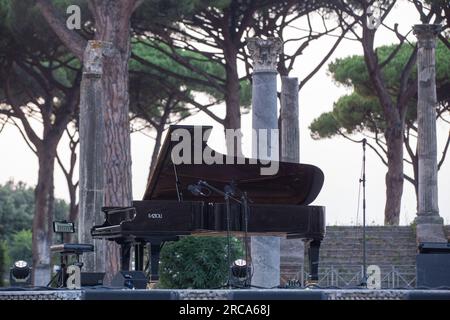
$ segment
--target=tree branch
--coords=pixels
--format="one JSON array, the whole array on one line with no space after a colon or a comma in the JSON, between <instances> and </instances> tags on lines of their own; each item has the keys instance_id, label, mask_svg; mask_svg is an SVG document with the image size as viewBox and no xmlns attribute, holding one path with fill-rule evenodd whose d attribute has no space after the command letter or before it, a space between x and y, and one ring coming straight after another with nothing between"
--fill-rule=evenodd
<instances>
[{"instance_id":1,"label":"tree branch","mask_svg":"<svg viewBox=\"0 0 450 320\"><path fill-rule=\"evenodd\" d=\"M416 66L418 48L417 50L417 46L416 46L414 50L410 56L406 65L402 71L400 80L400 84L399 93L397 99L398 108L402 116L406 113L408 100L416 94L417 90L417 83L415 82L409 83L409 80L414 67Z\"/></svg>"},{"instance_id":2,"label":"tree branch","mask_svg":"<svg viewBox=\"0 0 450 320\"><path fill-rule=\"evenodd\" d=\"M37 149L36 149L28 139L26 134L23 131L19 124L12 118L9 119L18 130L23 139L32 152L36 155L38 155Z\"/></svg>"},{"instance_id":3,"label":"tree branch","mask_svg":"<svg viewBox=\"0 0 450 320\"><path fill-rule=\"evenodd\" d=\"M64 21L53 5L50 0L36 0L36 4L45 19L55 33L64 45L81 61L83 60L83 56L87 43L85 39L75 32L68 29Z\"/></svg>"},{"instance_id":4,"label":"tree branch","mask_svg":"<svg viewBox=\"0 0 450 320\"><path fill-rule=\"evenodd\" d=\"M377 155L383 163L384 164L387 166L388 166L388 162L387 161L382 155L373 145L368 142L367 143L367 144ZM343 133L339 130L337 133L346 139L355 143L362 143L362 140L356 140L349 137Z\"/></svg>"},{"instance_id":5,"label":"tree branch","mask_svg":"<svg viewBox=\"0 0 450 320\"><path fill-rule=\"evenodd\" d=\"M438 35L438 36L440 40L445 44L443 45L446 45L449 50L450 48L450 41L447 39L441 34Z\"/></svg>"},{"instance_id":6,"label":"tree branch","mask_svg":"<svg viewBox=\"0 0 450 320\"><path fill-rule=\"evenodd\" d=\"M41 145L41 141L34 131L31 126L25 115L18 104L17 104L11 93L10 82L10 78L8 77L5 82L4 91L9 103L13 110L14 116L18 118L21 122L28 137L35 147L39 149Z\"/></svg>"},{"instance_id":7,"label":"tree branch","mask_svg":"<svg viewBox=\"0 0 450 320\"><path fill-rule=\"evenodd\" d=\"M148 66L158 71L166 74L175 78L180 79L185 81L189 81L200 84L201 85L214 88L219 90L220 92L224 93L224 92L223 88L217 87L210 82L205 80L197 79L189 76L181 75L168 69L162 67L148 60L143 58L132 52L131 55L132 59L136 60L136 61L145 66ZM130 71L134 73L138 73L140 72L134 71Z\"/></svg>"},{"instance_id":8,"label":"tree branch","mask_svg":"<svg viewBox=\"0 0 450 320\"><path fill-rule=\"evenodd\" d=\"M298 90L301 90L304 85L317 73L328 60L335 51L344 37L348 30L348 29L344 31L334 44L333 46L321 61L299 84ZM353 26L353 25L354 24L350 25Z\"/></svg>"},{"instance_id":9,"label":"tree branch","mask_svg":"<svg viewBox=\"0 0 450 320\"><path fill-rule=\"evenodd\" d=\"M440 169L445 160L448 150L450 143L450 130L448 135L446 143L440 160L438 164L438 170Z\"/></svg>"}]
</instances>

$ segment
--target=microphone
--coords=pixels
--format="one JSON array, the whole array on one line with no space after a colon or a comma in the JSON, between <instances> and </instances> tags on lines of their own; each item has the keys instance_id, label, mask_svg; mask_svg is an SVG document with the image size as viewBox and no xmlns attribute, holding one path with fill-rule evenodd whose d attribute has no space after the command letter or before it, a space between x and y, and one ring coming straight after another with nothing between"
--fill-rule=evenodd
<instances>
[{"instance_id":1,"label":"microphone","mask_svg":"<svg viewBox=\"0 0 450 320\"><path fill-rule=\"evenodd\" d=\"M226 194L227 192L227 194L232 196L235 195L235 191L233 187L234 186L229 185L225 185L224 190Z\"/></svg>"},{"instance_id":2,"label":"microphone","mask_svg":"<svg viewBox=\"0 0 450 320\"><path fill-rule=\"evenodd\" d=\"M207 187L209 186L207 182L202 180L199 180L197 184L198 186L202 186Z\"/></svg>"},{"instance_id":3,"label":"microphone","mask_svg":"<svg viewBox=\"0 0 450 320\"><path fill-rule=\"evenodd\" d=\"M193 195L197 196L201 195L202 196L208 196L201 191L201 187L197 185L188 185L188 191L190 191Z\"/></svg>"}]
</instances>

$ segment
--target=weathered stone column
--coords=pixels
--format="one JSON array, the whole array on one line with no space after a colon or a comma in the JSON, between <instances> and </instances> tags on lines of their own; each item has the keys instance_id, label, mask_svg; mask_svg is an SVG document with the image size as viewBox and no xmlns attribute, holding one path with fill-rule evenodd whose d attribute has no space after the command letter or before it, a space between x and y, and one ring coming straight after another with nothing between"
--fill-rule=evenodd
<instances>
[{"instance_id":1,"label":"weathered stone column","mask_svg":"<svg viewBox=\"0 0 450 320\"><path fill-rule=\"evenodd\" d=\"M281 161L287 162L300 163L299 120L298 83L298 78L282 77L281 106L280 114L281 124Z\"/></svg>"},{"instance_id":2,"label":"weathered stone column","mask_svg":"<svg viewBox=\"0 0 450 320\"><path fill-rule=\"evenodd\" d=\"M286 77L282 77L280 118L281 122L281 153L280 161L287 162L300 163L300 158L299 113L298 82L298 78ZM302 270L301 266L304 264L304 241L301 239L281 239L280 265L281 269L286 266L289 270L296 270L296 277ZM301 280L301 275L300 277L295 280Z\"/></svg>"},{"instance_id":3,"label":"weathered stone column","mask_svg":"<svg viewBox=\"0 0 450 320\"><path fill-rule=\"evenodd\" d=\"M267 129L267 143L266 150L259 149L259 135L253 135L252 143L254 152L253 157L258 159L262 152L262 158L272 158L275 156L272 149L270 129L278 129L277 108L277 59L278 55L281 51L282 43L280 39L272 38L265 40L257 38L248 39L248 48L253 61L253 66L252 109L252 128L257 130L262 129ZM280 237L275 237L259 236L257 237L251 237L251 256L254 273L252 279L251 284L258 287L271 288L280 285Z\"/></svg>"},{"instance_id":4,"label":"weathered stone column","mask_svg":"<svg viewBox=\"0 0 450 320\"><path fill-rule=\"evenodd\" d=\"M104 167L103 154L104 156L104 121L102 95L102 63L104 51L108 49L111 44L99 41L89 41L84 54L83 69L83 76L81 84L80 101L80 116L79 120L80 132L80 167L79 176L80 185L79 194L80 198L78 232L79 243L93 243L95 247L95 253L85 253L83 259L84 265L83 270L88 271L104 271L105 267L105 240L93 240L90 233L91 228L102 221L101 209L104 197L104 181L103 177Z\"/></svg>"},{"instance_id":5,"label":"weathered stone column","mask_svg":"<svg viewBox=\"0 0 450 320\"><path fill-rule=\"evenodd\" d=\"M414 33L418 39L418 107L417 111L418 131L418 180L419 185L418 198L418 212L415 220L417 224L417 238L418 242L446 242L443 231L443 219L439 216L438 199L438 178L437 155L436 120L436 107L437 103L436 88L435 52L436 42L436 37L440 31L440 25L435 25L423 24L414 26Z\"/></svg>"}]
</instances>

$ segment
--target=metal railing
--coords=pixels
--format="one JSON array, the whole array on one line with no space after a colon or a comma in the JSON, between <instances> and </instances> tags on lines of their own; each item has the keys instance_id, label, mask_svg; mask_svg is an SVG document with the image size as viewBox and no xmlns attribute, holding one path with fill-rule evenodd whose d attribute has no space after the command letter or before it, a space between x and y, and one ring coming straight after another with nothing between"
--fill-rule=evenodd
<instances>
[{"instance_id":1,"label":"metal railing","mask_svg":"<svg viewBox=\"0 0 450 320\"><path fill-rule=\"evenodd\" d=\"M319 278L317 285L321 287L338 288L350 288L360 286L364 274L362 265L330 265L332 266L320 267L319 270ZM381 289L395 289L401 288L408 289L415 288L416 284L416 265L379 265L381 272ZM304 287L309 278L309 274L302 265L295 279L288 281L288 285L293 283L297 286Z\"/></svg>"}]
</instances>

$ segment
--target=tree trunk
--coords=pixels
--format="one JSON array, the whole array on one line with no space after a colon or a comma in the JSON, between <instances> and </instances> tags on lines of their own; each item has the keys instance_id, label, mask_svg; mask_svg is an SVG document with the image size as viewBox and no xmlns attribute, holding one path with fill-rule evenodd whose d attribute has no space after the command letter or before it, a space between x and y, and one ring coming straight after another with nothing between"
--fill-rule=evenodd
<instances>
[{"instance_id":1,"label":"tree trunk","mask_svg":"<svg viewBox=\"0 0 450 320\"><path fill-rule=\"evenodd\" d=\"M371 81L377 94L378 99L383 109L383 113L387 123L387 127L385 134L387 149L387 163L388 169L385 180L386 184L385 224L386 225L399 225L399 220L404 177L403 166L403 148L404 138L405 112L406 108L399 108L393 104L392 98L388 90L382 73L382 69L378 62L378 58L374 46L375 31L364 26L362 43L364 52L364 57Z\"/></svg>"},{"instance_id":2,"label":"tree trunk","mask_svg":"<svg viewBox=\"0 0 450 320\"><path fill-rule=\"evenodd\" d=\"M240 86L237 65L237 52L232 44L227 44L227 49L225 49L226 63L226 92L225 96L226 110L226 115L224 121L224 129L241 129L240 97ZM227 153L237 155L241 153L241 143L237 143L240 141L227 141Z\"/></svg>"},{"instance_id":3,"label":"tree trunk","mask_svg":"<svg viewBox=\"0 0 450 320\"><path fill-rule=\"evenodd\" d=\"M54 205L54 180L53 176L56 153L56 145L43 144L43 147L38 150L38 159L39 163L38 180L35 192L35 211L33 220L32 235L32 252L33 282L35 286L45 286L49 283L51 274L51 261L50 248L53 233L52 229L52 225Z\"/></svg>"},{"instance_id":4,"label":"tree trunk","mask_svg":"<svg viewBox=\"0 0 450 320\"><path fill-rule=\"evenodd\" d=\"M386 176L386 193L385 216L385 225L398 225L399 221L404 178L403 174L403 125L395 123L389 125L390 131L386 133L388 168Z\"/></svg>"},{"instance_id":5,"label":"tree trunk","mask_svg":"<svg viewBox=\"0 0 450 320\"><path fill-rule=\"evenodd\" d=\"M69 199L70 199L68 221L76 223L78 218L78 205L76 195L77 190L76 186L72 184L68 181ZM67 242L71 242L75 241L76 237L76 234L68 233L64 234L64 241ZM80 227L79 224L78 227Z\"/></svg>"},{"instance_id":6,"label":"tree trunk","mask_svg":"<svg viewBox=\"0 0 450 320\"><path fill-rule=\"evenodd\" d=\"M128 62L130 55L130 17L133 11L134 1L98 1L95 6L96 35L95 40L112 42L112 51L105 53L103 64L103 72L102 79L105 122L105 149L105 170L104 174L105 180L105 193L104 206L130 206L132 201L131 166L130 136L129 123ZM106 246L105 269L107 275L106 284L110 281L119 268L119 252L118 247L114 242L108 241Z\"/></svg>"},{"instance_id":7,"label":"tree trunk","mask_svg":"<svg viewBox=\"0 0 450 320\"><path fill-rule=\"evenodd\" d=\"M72 184L70 185L68 184L69 193L70 205L69 214L68 218L70 222L75 222L78 218L78 210L79 204L78 206L76 194L77 192L77 188L76 184Z\"/></svg>"},{"instance_id":8,"label":"tree trunk","mask_svg":"<svg viewBox=\"0 0 450 320\"><path fill-rule=\"evenodd\" d=\"M109 0L95 0L87 3L95 21L95 40L109 42L113 48L105 52L101 62L103 67L102 82L102 100L105 106L104 114L105 118L104 160L105 165L104 174L105 181L104 200L104 206L129 206L132 200L131 179L131 163L129 126L128 65L130 53L130 19L133 12L142 1L132 0L113 1ZM42 0L37 0L38 5L46 20L64 44L81 60L87 43L79 34L67 29L50 1ZM105 259L106 263L105 270L107 274L105 283L109 282L119 266L118 252L117 247L110 241L106 249ZM101 214L99 211L94 214Z\"/></svg>"},{"instance_id":9,"label":"tree trunk","mask_svg":"<svg viewBox=\"0 0 450 320\"><path fill-rule=\"evenodd\" d=\"M238 129L241 127L240 100L240 88L239 79L237 71L236 60L233 61L234 66L230 66L227 62L226 96L225 98L226 106L225 129Z\"/></svg>"}]
</instances>

